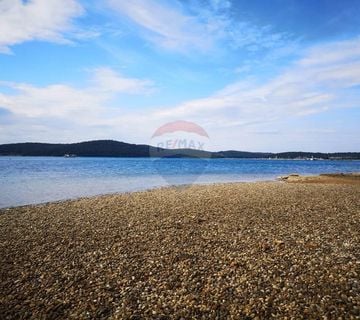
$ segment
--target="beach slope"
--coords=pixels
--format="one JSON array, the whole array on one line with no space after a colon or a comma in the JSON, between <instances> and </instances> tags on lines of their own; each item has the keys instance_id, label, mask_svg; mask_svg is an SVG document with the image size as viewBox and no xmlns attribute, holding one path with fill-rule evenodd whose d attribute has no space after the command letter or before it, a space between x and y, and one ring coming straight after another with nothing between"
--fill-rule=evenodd
<instances>
[{"instance_id":1,"label":"beach slope","mask_svg":"<svg viewBox=\"0 0 360 320\"><path fill-rule=\"evenodd\" d=\"M140 319L144 318L165 319L195 318L200 319L254 319L291 318L298 319L339 318L358 319L360 315L360 185L356 183L263 183L241 183L167 188L129 194L104 196L9 209L0 211L0 319L43 319L74 319Z\"/></svg>"}]
</instances>

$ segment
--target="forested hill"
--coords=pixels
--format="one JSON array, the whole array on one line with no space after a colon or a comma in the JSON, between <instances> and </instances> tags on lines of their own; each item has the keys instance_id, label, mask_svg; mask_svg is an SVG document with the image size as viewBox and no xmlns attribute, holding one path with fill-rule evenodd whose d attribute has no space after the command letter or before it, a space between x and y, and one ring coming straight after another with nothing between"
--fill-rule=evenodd
<instances>
[{"instance_id":1,"label":"forested hill","mask_svg":"<svg viewBox=\"0 0 360 320\"><path fill-rule=\"evenodd\" d=\"M235 150L215 152L209 152L205 151L184 149L170 150L154 148L148 145L139 144L132 144L111 140L98 140L85 142L66 144L34 143L22 143L4 144L0 145L0 156L65 156L100 157L146 157L155 156L178 157L191 157L234 158L267 158L290 159L360 159L360 152L336 153L289 152L277 153L255 152L235 151Z\"/></svg>"},{"instance_id":2,"label":"forested hill","mask_svg":"<svg viewBox=\"0 0 360 320\"><path fill-rule=\"evenodd\" d=\"M58 156L71 155L93 157L99 156L104 157L149 157L149 146L145 145L138 145L110 140L98 140L96 141L92 141L76 143L66 144L31 143L24 143L6 144L0 145L0 155L40 156Z\"/></svg>"}]
</instances>

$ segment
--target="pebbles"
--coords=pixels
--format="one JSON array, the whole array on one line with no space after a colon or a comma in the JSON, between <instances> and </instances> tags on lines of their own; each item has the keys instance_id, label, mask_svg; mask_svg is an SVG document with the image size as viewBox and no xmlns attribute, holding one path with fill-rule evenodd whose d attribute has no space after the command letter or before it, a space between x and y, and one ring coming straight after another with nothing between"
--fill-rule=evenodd
<instances>
[{"instance_id":1,"label":"pebbles","mask_svg":"<svg viewBox=\"0 0 360 320\"><path fill-rule=\"evenodd\" d=\"M318 184L241 183L183 188L167 188L124 195L113 195L4 210L0 213L0 319L39 319L44 318L79 319L182 319L192 318L203 319L302 319L334 318L358 319L360 315L360 186L356 184Z\"/></svg>"},{"instance_id":2,"label":"pebbles","mask_svg":"<svg viewBox=\"0 0 360 320\"><path fill-rule=\"evenodd\" d=\"M327 183L350 184L360 184L360 172L355 173L339 173L327 174L323 174L312 176L302 176L298 174L291 174L287 176L282 176L278 177L278 180L287 182L292 183Z\"/></svg>"}]
</instances>

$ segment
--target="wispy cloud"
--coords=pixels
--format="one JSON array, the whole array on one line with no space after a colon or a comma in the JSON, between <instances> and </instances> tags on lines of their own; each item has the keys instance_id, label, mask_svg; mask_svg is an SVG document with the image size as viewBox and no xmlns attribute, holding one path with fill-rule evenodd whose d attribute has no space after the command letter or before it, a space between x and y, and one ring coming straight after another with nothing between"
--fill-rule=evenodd
<instances>
[{"instance_id":1,"label":"wispy cloud","mask_svg":"<svg viewBox=\"0 0 360 320\"><path fill-rule=\"evenodd\" d=\"M227 9L229 9L231 6L231 1L227 0L210 0L209 2L212 8L216 11Z\"/></svg>"},{"instance_id":2,"label":"wispy cloud","mask_svg":"<svg viewBox=\"0 0 360 320\"><path fill-rule=\"evenodd\" d=\"M197 21L195 17L192 17L181 12L181 5L171 6L163 1L145 0L124 1L114 0L107 0L112 8L122 15L127 17L140 27L143 35L151 41L165 48L181 50L192 47L204 50L208 49L211 45L211 39L209 39L206 27Z\"/></svg>"},{"instance_id":3,"label":"wispy cloud","mask_svg":"<svg viewBox=\"0 0 360 320\"><path fill-rule=\"evenodd\" d=\"M333 43L323 44L310 48L304 58L300 60L299 64L304 67L308 67L324 65L328 65L333 63L337 63L358 61L360 56L360 37L345 41L341 41Z\"/></svg>"},{"instance_id":4,"label":"wispy cloud","mask_svg":"<svg viewBox=\"0 0 360 320\"><path fill-rule=\"evenodd\" d=\"M55 84L42 87L34 86L30 84L22 83L0 82L0 106L15 114L34 118L43 116L54 117L72 117L80 120L93 116L98 117L99 113L104 112L108 103L118 94L139 94L146 93L153 89L153 83L147 80L132 78L128 78L120 75L110 68L101 67L92 71L92 76L91 83L87 86L83 88L78 88L63 84ZM1 87L11 89L14 93L1 93Z\"/></svg>"},{"instance_id":5,"label":"wispy cloud","mask_svg":"<svg viewBox=\"0 0 360 320\"><path fill-rule=\"evenodd\" d=\"M14 0L2 0L0 3L0 53L11 53L11 46L24 42L34 40L40 40L63 43L69 41L65 34L74 29L72 22L74 18L78 17L84 13L83 7L75 0L34 0L30 1Z\"/></svg>"},{"instance_id":6,"label":"wispy cloud","mask_svg":"<svg viewBox=\"0 0 360 320\"><path fill-rule=\"evenodd\" d=\"M124 77L111 69L102 67L93 70L87 86L82 88L61 84L38 87L30 84L12 83L0 83L0 90L4 86L14 92L4 90L0 97L0 107L18 117L16 122L0 129L3 136L8 138L12 133L20 132L26 137L33 137L37 131L39 137L44 137L44 131L53 132L51 119L55 119L59 133L63 127L68 128L70 141L74 131L77 137L93 138L110 137L132 142L146 142L156 127L170 121L182 119L194 121L206 127L216 145L215 149L229 146L228 137L247 139L242 145L257 149L256 140L259 149L264 148L265 143L272 143L271 139L265 137L267 133L280 131L274 124L281 122L283 124L296 119L302 119L314 114L344 108L359 107L360 93L355 88L360 85L360 52L356 50L344 50L351 47L358 48L360 39L356 39L330 43L307 49L300 59L270 78L263 82L249 80L231 83L222 89L207 97L186 101L180 104L167 106L133 110L127 107L122 95L127 94L146 94L153 89L153 83L148 80ZM282 142L291 145L291 131L287 137L288 128L281 128L279 138L286 139ZM319 135L329 133L321 130L325 128L319 128ZM254 135L261 138L261 145ZM14 127L21 127L21 131L16 131ZM305 138L311 141L310 133ZM314 148L320 146L314 142ZM120 94L120 99L115 98Z\"/></svg>"},{"instance_id":7,"label":"wispy cloud","mask_svg":"<svg viewBox=\"0 0 360 320\"><path fill-rule=\"evenodd\" d=\"M262 83L247 81L243 81L230 84L221 90L206 98L188 101L173 108L165 108L156 112L157 116L165 118L186 118L202 120L215 126L233 126L260 121L266 122L282 118L307 115L325 111L330 108L341 107L355 107L359 94L347 92L350 88L360 85L360 50L346 50L351 47L356 48L360 45L360 39L355 39L351 41L339 42L327 44L322 48L311 49L303 57L277 76ZM350 100L349 95L355 98ZM341 49L344 45L345 51Z\"/></svg>"},{"instance_id":8,"label":"wispy cloud","mask_svg":"<svg viewBox=\"0 0 360 320\"><path fill-rule=\"evenodd\" d=\"M154 90L154 86L153 81L134 78L125 77L116 72L112 69L107 67L101 67L94 70L93 79L94 84L98 91L99 90L105 92L123 93L132 94L150 93Z\"/></svg>"},{"instance_id":9,"label":"wispy cloud","mask_svg":"<svg viewBox=\"0 0 360 320\"><path fill-rule=\"evenodd\" d=\"M162 0L158 1L152 0L135 0L131 1L111 0L107 0L111 8L137 25L142 36L156 45L168 49L184 52L189 50L208 51L219 45L224 45L224 41L229 47L238 48L246 48L253 51L262 48L272 48L285 43L288 36L283 33L276 33L272 31L270 26L258 26L247 21L240 21L236 20L231 17L231 1L223 1L211 0L208 6L199 4L191 6L191 10L182 5L180 1L167 2Z\"/></svg>"},{"instance_id":10,"label":"wispy cloud","mask_svg":"<svg viewBox=\"0 0 360 320\"><path fill-rule=\"evenodd\" d=\"M90 112L95 109L99 108L102 102L106 101L106 97L98 95L94 95L91 91L78 89L66 85L60 84L51 85L44 87L38 87L28 84L14 84L8 83L7 87L15 90L15 94L0 94L0 105L15 114L34 118L45 115L54 117L69 116L72 114L76 116Z\"/></svg>"}]
</instances>

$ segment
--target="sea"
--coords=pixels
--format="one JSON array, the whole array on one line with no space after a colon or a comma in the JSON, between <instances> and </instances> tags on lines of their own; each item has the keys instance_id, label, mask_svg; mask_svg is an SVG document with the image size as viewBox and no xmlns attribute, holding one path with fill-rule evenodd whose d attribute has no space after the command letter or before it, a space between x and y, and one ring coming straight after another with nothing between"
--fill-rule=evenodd
<instances>
[{"instance_id":1,"label":"sea","mask_svg":"<svg viewBox=\"0 0 360 320\"><path fill-rule=\"evenodd\" d=\"M247 159L204 159L182 158L116 158L76 157L72 158L52 157L13 157L1 156L0 161L0 208L4 208L32 204L106 194L131 192L172 185L207 184L229 182L247 182L275 180L279 176L293 173L311 175L316 175L321 173L352 172L360 172L360 161L334 160L321 160L317 161L303 160Z\"/></svg>"}]
</instances>

